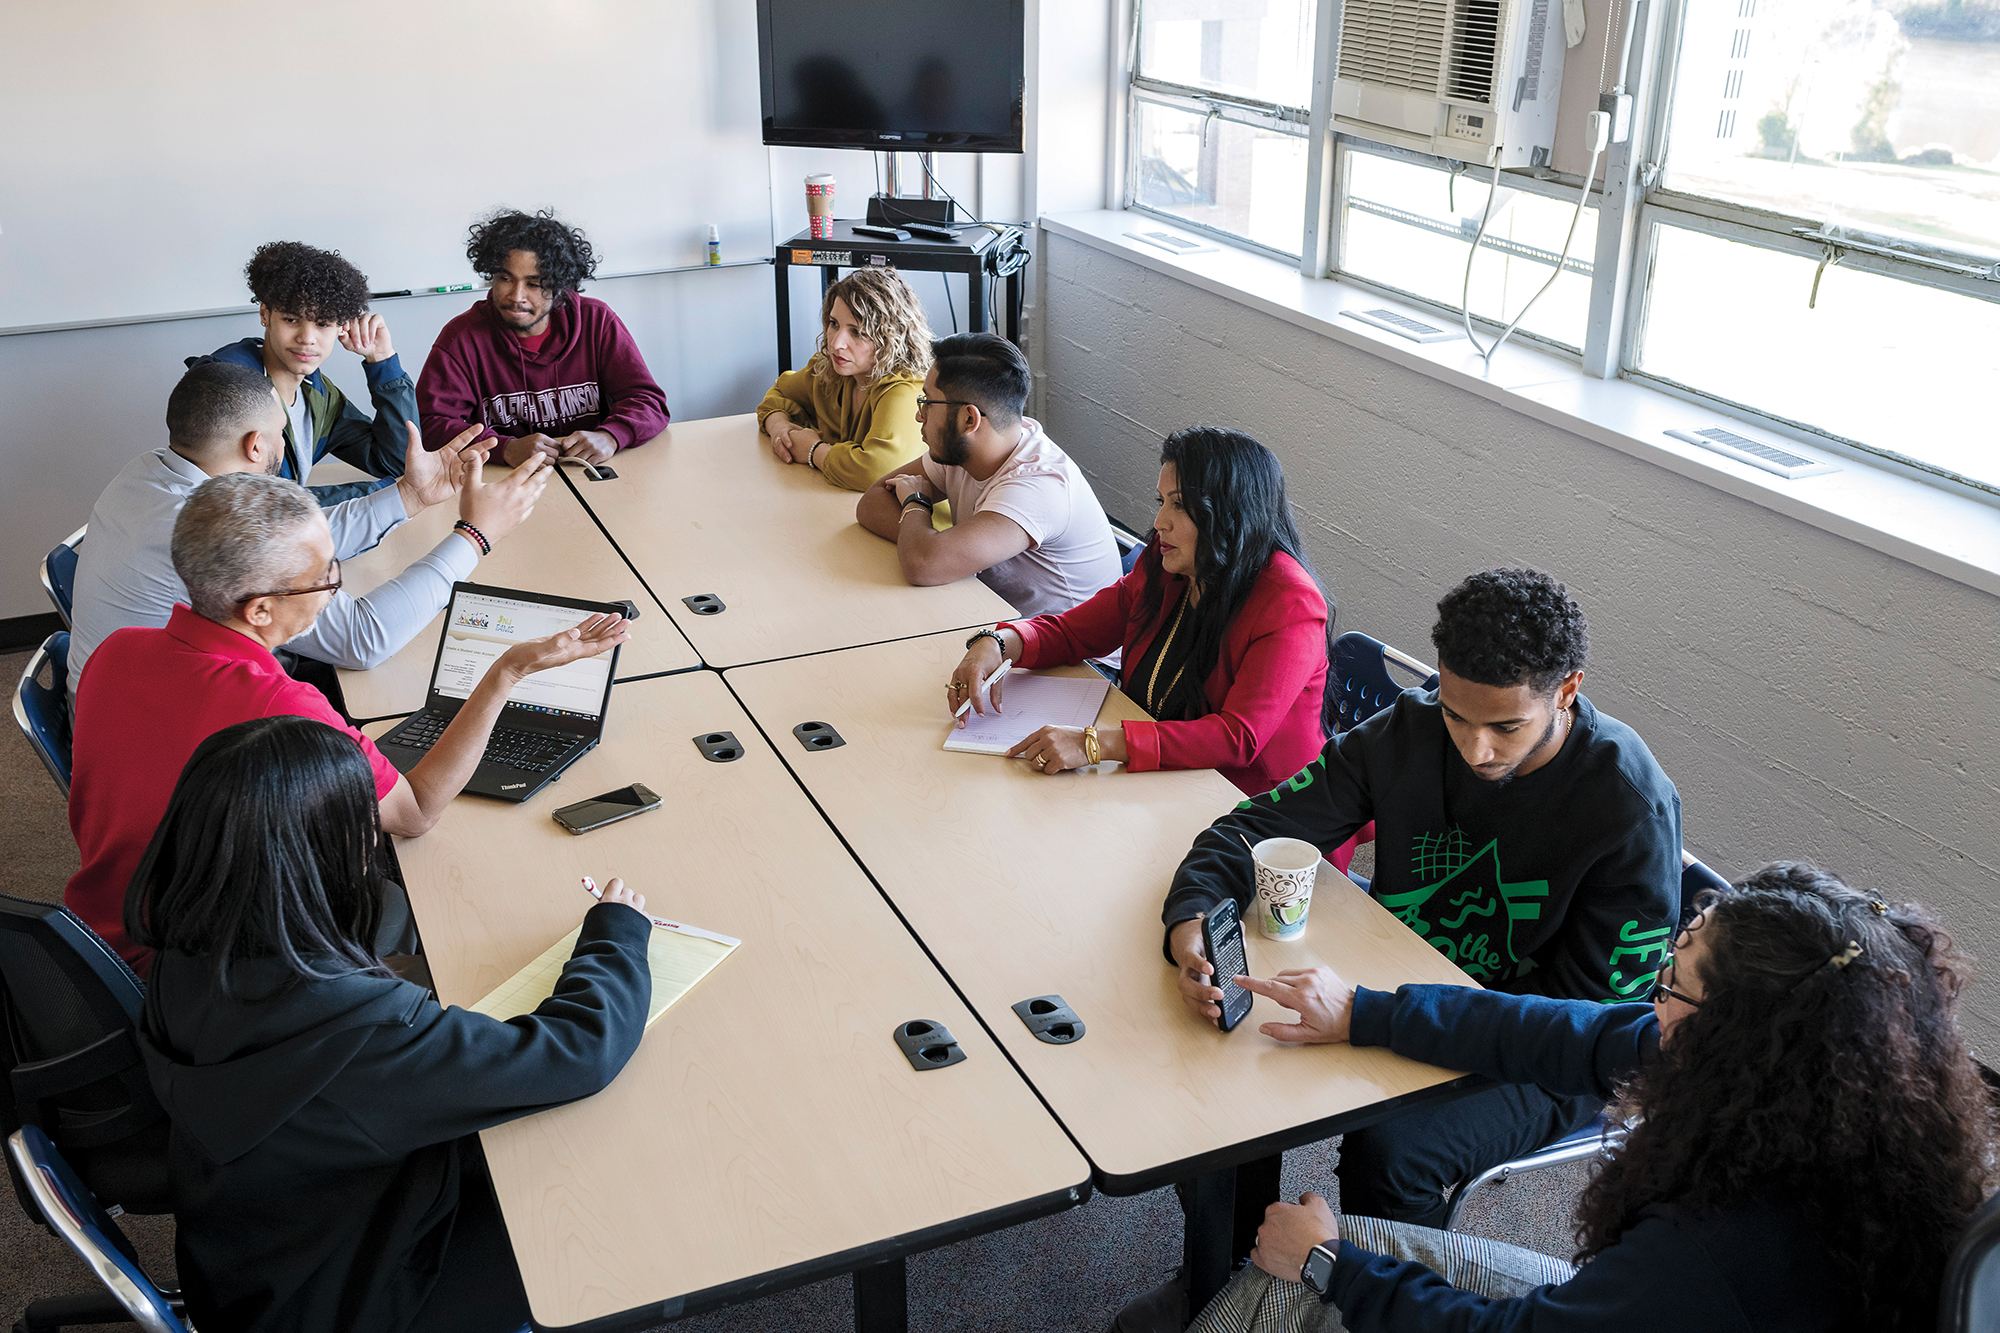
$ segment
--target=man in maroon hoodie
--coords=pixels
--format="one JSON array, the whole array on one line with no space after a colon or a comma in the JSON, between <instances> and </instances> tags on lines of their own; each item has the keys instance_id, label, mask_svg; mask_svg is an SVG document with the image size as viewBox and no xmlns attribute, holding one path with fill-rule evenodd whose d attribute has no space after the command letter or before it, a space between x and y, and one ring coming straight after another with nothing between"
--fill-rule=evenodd
<instances>
[{"instance_id":1,"label":"man in maroon hoodie","mask_svg":"<svg viewBox=\"0 0 2000 1333\"><path fill-rule=\"evenodd\" d=\"M666 427L670 418L664 398L627 329L605 303L578 294L583 281L594 276L595 255L581 230L561 223L549 209L533 215L505 209L472 225L466 252L473 269L489 283L488 297L444 326L417 380L417 399L426 446L434 451L473 423L488 427L481 440L500 439L499 457L516 466L536 453L602 463L618 450L646 442Z\"/></svg>"}]
</instances>

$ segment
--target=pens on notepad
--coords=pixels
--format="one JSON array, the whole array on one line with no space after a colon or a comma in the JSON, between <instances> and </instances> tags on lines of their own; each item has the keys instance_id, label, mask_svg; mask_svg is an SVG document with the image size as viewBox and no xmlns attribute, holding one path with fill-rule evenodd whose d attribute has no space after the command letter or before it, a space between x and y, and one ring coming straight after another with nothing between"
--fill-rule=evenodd
<instances>
[{"instance_id":1,"label":"pens on notepad","mask_svg":"<svg viewBox=\"0 0 2000 1333\"><path fill-rule=\"evenodd\" d=\"M978 686L980 691L990 691L991 687L1012 669L1013 661L1007 658L996 671ZM962 717L973 705L973 700L969 697L954 713L954 718Z\"/></svg>"},{"instance_id":2,"label":"pens on notepad","mask_svg":"<svg viewBox=\"0 0 2000 1333\"><path fill-rule=\"evenodd\" d=\"M649 921L657 928L664 928L674 930L683 930L682 926L677 923L658 917L646 914ZM580 878L583 886L594 898L602 899L602 893L591 876L586 875Z\"/></svg>"}]
</instances>

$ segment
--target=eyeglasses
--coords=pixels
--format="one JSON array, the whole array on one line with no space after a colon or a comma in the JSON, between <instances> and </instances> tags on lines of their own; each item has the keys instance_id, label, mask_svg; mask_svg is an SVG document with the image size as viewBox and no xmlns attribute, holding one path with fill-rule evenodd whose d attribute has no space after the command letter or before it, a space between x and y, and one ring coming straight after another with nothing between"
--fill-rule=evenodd
<instances>
[{"instance_id":1,"label":"eyeglasses","mask_svg":"<svg viewBox=\"0 0 2000 1333\"><path fill-rule=\"evenodd\" d=\"M1689 996L1683 992L1674 989L1661 979L1656 981L1650 1000L1656 1004L1669 1000L1678 1000L1696 1009L1701 1008L1702 1001ZM1673 967L1674 963L1672 955L1668 955L1664 960L1657 976L1663 979Z\"/></svg>"},{"instance_id":2,"label":"eyeglasses","mask_svg":"<svg viewBox=\"0 0 2000 1333\"><path fill-rule=\"evenodd\" d=\"M286 597L337 591L342 587L341 564L336 556L331 562L331 581L303 588L290 589L251 593L238 598L235 603L238 606L261 597Z\"/></svg>"},{"instance_id":3,"label":"eyeglasses","mask_svg":"<svg viewBox=\"0 0 2000 1333\"><path fill-rule=\"evenodd\" d=\"M957 406L973 406L976 411L980 411L978 404L963 400L936 399L920 396L916 401L919 412L927 411L929 407L934 405Z\"/></svg>"}]
</instances>

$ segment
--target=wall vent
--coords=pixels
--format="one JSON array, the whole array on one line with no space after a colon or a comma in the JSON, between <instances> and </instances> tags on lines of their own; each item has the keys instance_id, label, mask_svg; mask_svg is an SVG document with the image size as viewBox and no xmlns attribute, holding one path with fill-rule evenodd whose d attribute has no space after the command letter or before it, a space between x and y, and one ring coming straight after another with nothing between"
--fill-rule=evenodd
<instances>
[{"instance_id":1,"label":"wall vent","mask_svg":"<svg viewBox=\"0 0 2000 1333\"><path fill-rule=\"evenodd\" d=\"M1818 475L1839 470L1837 465L1802 455L1751 439L1724 428L1716 427L1699 430L1667 430L1667 435L1787 479Z\"/></svg>"},{"instance_id":2,"label":"wall vent","mask_svg":"<svg viewBox=\"0 0 2000 1333\"><path fill-rule=\"evenodd\" d=\"M1342 310L1341 314L1386 330L1419 343L1435 343L1459 338L1463 334L1458 330L1438 327L1384 308L1369 310Z\"/></svg>"},{"instance_id":3,"label":"wall vent","mask_svg":"<svg viewBox=\"0 0 2000 1333\"><path fill-rule=\"evenodd\" d=\"M1502 4L1497 0L1456 0L1451 34L1446 92L1451 99L1491 105L1494 101L1493 90L1502 29Z\"/></svg>"}]
</instances>

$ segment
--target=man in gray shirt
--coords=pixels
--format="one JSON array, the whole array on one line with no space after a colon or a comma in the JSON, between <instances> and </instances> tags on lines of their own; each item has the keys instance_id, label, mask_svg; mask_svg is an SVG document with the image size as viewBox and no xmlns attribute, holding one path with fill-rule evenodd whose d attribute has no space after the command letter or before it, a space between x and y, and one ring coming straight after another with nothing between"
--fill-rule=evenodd
<instances>
[{"instance_id":1,"label":"man in gray shirt","mask_svg":"<svg viewBox=\"0 0 2000 1333\"><path fill-rule=\"evenodd\" d=\"M127 626L162 627L188 592L173 568L169 547L175 519L190 493L210 477L239 472L275 473L284 457L285 414L268 380L258 369L207 360L191 367L170 395L167 414L169 445L136 458L105 488L91 514L86 537L78 550L69 660L71 702L90 656L109 634ZM349 559L376 546L386 534L426 507L458 497L461 525L402 573L358 598L339 591L311 628L286 646L303 657L350 670L370 670L398 651L446 605L454 581L469 580L483 551L516 527L532 508L535 491L510 481L490 486L463 486L465 474L481 460L466 433L443 450L426 452L413 425L405 472L395 483L325 509L337 558Z\"/></svg>"}]
</instances>

